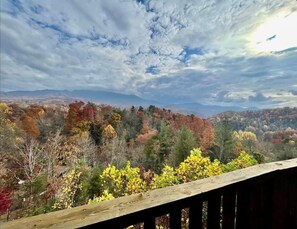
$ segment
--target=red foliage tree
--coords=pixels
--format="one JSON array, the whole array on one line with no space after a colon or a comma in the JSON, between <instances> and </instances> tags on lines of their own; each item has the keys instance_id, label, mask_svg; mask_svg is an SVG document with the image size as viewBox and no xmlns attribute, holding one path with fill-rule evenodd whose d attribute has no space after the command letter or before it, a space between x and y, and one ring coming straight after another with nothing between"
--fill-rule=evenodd
<instances>
[{"instance_id":1,"label":"red foliage tree","mask_svg":"<svg viewBox=\"0 0 297 229\"><path fill-rule=\"evenodd\" d=\"M43 115L44 113L45 112L43 107L38 105L33 104L31 105L26 109L26 113L32 117L37 118Z\"/></svg>"},{"instance_id":2,"label":"red foliage tree","mask_svg":"<svg viewBox=\"0 0 297 229\"><path fill-rule=\"evenodd\" d=\"M0 215L7 213L9 207L11 203L10 194L10 192L8 190L4 189L0 189Z\"/></svg>"},{"instance_id":3,"label":"red foliage tree","mask_svg":"<svg viewBox=\"0 0 297 229\"><path fill-rule=\"evenodd\" d=\"M187 116L178 114L180 115L176 115L174 119L170 120L169 122L172 127L177 130L182 128L183 126L186 127L192 131L195 138L199 146L202 150L204 150L208 148L212 145L213 141L213 129L211 124L205 120L202 119L193 115L187 115Z\"/></svg>"},{"instance_id":4,"label":"red foliage tree","mask_svg":"<svg viewBox=\"0 0 297 229\"><path fill-rule=\"evenodd\" d=\"M84 103L85 102L80 101L80 102L75 101L77 102L71 103L69 105L69 109L66 117L65 124L65 130L67 131L71 131L72 128L76 126L79 122L83 120L83 113L81 109L83 107Z\"/></svg>"},{"instance_id":5,"label":"red foliage tree","mask_svg":"<svg viewBox=\"0 0 297 229\"><path fill-rule=\"evenodd\" d=\"M94 117L95 113L93 106L92 106L88 104L89 105L84 106L82 112L83 119L87 121L94 121Z\"/></svg>"},{"instance_id":6,"label":"red foliage tree","mask_svg":"<svg viewBox=\"0 0 297 229\"><path fill-rule=\"evenodd\" d=\"M280 136L276 136L272 141L273 144L278 144L282 141L282 137Z\"/></svg>"}]
</instances>

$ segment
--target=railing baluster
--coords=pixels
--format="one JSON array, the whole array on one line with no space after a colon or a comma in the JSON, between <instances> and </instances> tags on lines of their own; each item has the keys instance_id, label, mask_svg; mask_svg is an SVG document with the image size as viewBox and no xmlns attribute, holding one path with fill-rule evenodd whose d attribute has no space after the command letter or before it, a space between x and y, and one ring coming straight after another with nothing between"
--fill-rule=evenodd
<instances>
[{"instance_id":1,"label":"railing baluster","mask_svg":"<svg viewBox=\"0 0 297 229\"><path fill-rule=\"evenodd\" d=\"M144 229L155 229L156 225L155 227L155 219L153 216L152 218L148 218L144 223Z\"/></svg>"},{"instance_id":2,"label":"railing baluster","mask_svg":"<svg viewBox=\"0 0 297 229\"><path fill-rule=\"evenodd\" d=\"M175 209L171 211L170 214L170 229L181 229L181 210L179 209Z\"/></svg>"},{"instance_id":3,"label":"railing baluster","mask_svg":"<svg viewBox=\"0 0 297 229\"><path fill-rule=\"evenodd\" d=\"M297 228L297 179L296 175L292 174L290 174L289 181L289 194L288 192L289 200L289 227L292 228Z\"/></svg>"},{"instance_id":4,"label":"railing baluster","mask_svg":"<svg viewBox=\"0 0 297 229\"><path fill-rule=\"evenodd\" d=\"M272 228L275 229L280 228L284 228L286 227L287 217L287 212L288 204L287 195L288 183L286 179L286 178L278 176L275 180L274 184L273 193L274 191L273 202L273 219Z\"/></svg>"},{"instance_id":5,"label":"railing baluster","mask_svg":"<svg viewBox=\"0 0 297 229\"><path fill-rule=\"evenodd\" d=\"M211 195L208 201L207 222L207 228L212 229L220 229L220 216L221 200L221 196L219 195Z\"/></svg>"},{"instance_id":6,"label":"railing baluster","mask_svg":"<svg viewBox=\"0 0 297 229\"><path fill-rule=\"evenodd\" d=\"M249 224L250 228L260 229L263 228L271 228L272 214L272 208L273 210L272 201L272 197L271 193L273 189L271 183L271 181L267 181L265 182L258 183L250 185L252 186L251 190L249 208L250 213L249 214Z\"/></svg>"},{"instance_id":7,"label":"railing baluster","mask_svg":"<svg viewBox=\"0 0 297 229\"><path fill-rule=\"evenodd\" d=\"M200 202L195 203L190 206L189 213L189 229L202 229L202 202L198 201Z\"/></svg>"},{"instance_id":8,"label":"railing baluster","mask_svg":"<svg viewBox=\"0 0 297 229\"><path fill-rule=\"evenodd\" d=\"M250 211L249 207L250 208L249 204L250 200L250 190L249 192L250 187L243 187L238 190L237 194L236 213L236 229L241 229L250 228L249 223L250 214L249 216Z\"/></svg>"},{"instance_id":9,"label":"railing baluster","mask_svg":"<svg viewBox=\"0 0 297 229\"><path fill-rule=\"evenodd\" d=\"M234 191L227 191L223 196L223 219L222 228L225 229L234 229L235 227L235 210L236 192Z\"/></svg>"},{"instance_id":10,"label":"railing baluster","mask_svg":"<svg viewBox=\"0 0 297 229\"><path fill-rule=\"evenodd\" d=\"M296 197L297 189L297 180L296 175L291 175L291 179L287 176L282 176L278 175L278 176L275 180L274 187L273 192L274 190L273 203L273 219L272 217L273 222L272 227L273 229L282 228L297 228L297 195Z\"/></svg>"}]
</instances>

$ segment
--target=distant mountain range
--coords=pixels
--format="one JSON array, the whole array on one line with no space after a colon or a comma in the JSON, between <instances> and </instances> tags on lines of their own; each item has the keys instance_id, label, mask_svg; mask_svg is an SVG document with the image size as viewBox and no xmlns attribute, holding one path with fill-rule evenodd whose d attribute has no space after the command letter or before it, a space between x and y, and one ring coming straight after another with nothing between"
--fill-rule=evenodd
<instances>
[{"instance_id":1,"label":"distant mountain range","mask_svg":"<svg viewBox=\"0 0 297 229\"><path fill-rule=\"evenodd\" d=\"M209 117L223 112L230 111L237 111L251 110L255 110L259 109L255 107L249 108L245 108L237 106L227 106L209 105L205 105L198 103L183 103L179 104L173 104L166 106L165 107L181 113L194 114L201 117Z\"/></svg>"},{"instance_id":2,"label":"distant mountain range","mask_svg":"<svg viewBox=\"0 0 297 229\"><path fill-rule=\"evenodd\" d=\"M70 101L77 100L81 100L94 102L98 103L107 104L118 106L139 105L149 105L150 102L139 97L134 95L128 95L117 93L103 91L81 90L75 90L71 91L65 90L37 90L35 91L21 91L1 92L1 100L33 100L42 101L46 102L46 100L51 99L58 99Z\"/></svg>"},{"instance_id":3,"label":"distant mountain range","mask_svg":"<svg viewBox=\"0 0 297 229\"><path fill-rule=\"evenodd\" d=\"M37 90L35 91L21 91L1 92L0 97L2 102L27 102L54 103L68 103L76 100L80 100L87 101L104 104L109 104L115 106L123 107L130 106L144 106L154 105L159 107L163 107L171 110L177 112L189 114L193 114L197 115L201 117L207 117L212 116L225 111L233 111L254 110L257 108L248 108L250 109L234 106L205 105L198 103L189 103L167 104L157 101L147 100L139 97L135 95L127 95L119 93L109 92L104 91L82 90L75 90L71 91L65 90Z\"/></svg>"}]
</instances>

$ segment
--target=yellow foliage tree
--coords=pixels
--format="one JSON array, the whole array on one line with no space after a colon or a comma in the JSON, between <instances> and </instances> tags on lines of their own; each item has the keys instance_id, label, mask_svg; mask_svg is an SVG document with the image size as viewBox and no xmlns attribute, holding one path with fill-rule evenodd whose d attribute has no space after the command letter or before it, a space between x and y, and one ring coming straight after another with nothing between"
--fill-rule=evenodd
<instances>
[{"instance_id":1,"label":"yellow foliage tree","mask_svg":"<svg viewBox=\"0 0 297 229\"><path fill-rule=\"evenodd\" d=\"M121 115L117 113L113 112L110 116L110 119L109 117L108 121L115 129L117 126L121 121Z\"/></svg>"},{"instance_id":2,"label":"yellow foliage tree","mask_svg":"<svg viewBox=\"0 0 297 229\"><path fill-rule=\"evenodd\" d=\"M174 185L179 183L179 181L175 170L171 167L167 165L166 164L162 171L160 175L155 175L152 181L152 182L151 186L153 190L154 189L162 188Z\"/></svg>"},{"instance_id":3,"label":"yellow foliage tree","mask_svg":"<svg viewBox=\"0 0 297 229\"><path fill-rule=\"evenodd\" d=\"M117 197L125 195L129 195L135 193L139 193L145 191L146 191L147 187L146 188L146 183L140 176L140 169L138 168L132 168L129 161L128 161L125 167L121 169L117 169L114 165L109 165L103 172L101 176L102 181L103 185L103 189L106 190L106 193L110 193L114 196Z\"/></svg>"},{"instance_id":4,"label":"yellow foliage tree","mask_svg":"<svg viewBox=\"0 0 297 229\"><path fill-rule=\"evenodd\" d=\"M176 170L177 174L178 177L181 182L187 182L212 176L221 174L222 170L220 162L216 160L212 163L209 157L202 157L200 149L197 148L192 150L190 156L187 157L179 166Z\"/></svg>"},{"instance_id":5,"label":"yellow foliage tree","mask_svg":"<svg viewBox=\"0 0 297 229\"><path fill-rule=\"evenodd\" d=\"M11 110L9 106L8 106L4 103L0 103L0 145L1 159L4 159L4 155L1 154L3 153L7 154L8 157L10 153L13 153L17 151L18 147L18 145L24 140L20 138L19 130L14 122L13 122L8 118L11 114Z\"/></svg>"},{"instance_id":6,"label":"yellow foliage tree","mask_svg":"<svg viewBox=\"0 0 297 229\"><path fill-rule=\"evenodd\" d=\"M256 144L257 140L257 138L255 134L251 132L247 131L243 131L239 130L241 131L235 131L233 134L233 139L234 137L236 147L238 152L245 151L249 152L249 153L253 152L255 144Z\"/></svg>"},{"instance_id":7,"label":"yellow foliage tree","mask_svg":"<svg viewBox=\"0 0 297 229\"><path fill-rule=\"evenodd\" d=\"M70 208L74 207L75 203L75 197L77 192L82 189L82 185L80 183L80 178L82 173L78 170L73 169L69 172L63 176L63 184L60 197L59 198L53 206L54 209L61 209Z\"/></svg>"},{"instance_id":8,"label":"yellow foliage tree","mask_svg":"<svg viewBox=\"0 0 297 229\"><path fill-rule=\"evenodd\" d=\"M239 157L235 159L226 165L222 164L217 160L211 161L209 157L203 157L200 149L196 148L192 150L190 155L175 169L167 165L164 166L160 175L155 175L152 179L150 184L144 180L140 174L140 169L131 167L128 161L125 168L118 169L114 166L110 165L105 169L101 175L102 185L102 190L104 190L100 196L93 199L94 200L89 200L89 203L96 203L104 200L108 200L117 197L159 188L162 188L181 183L189 182L195 180L217 175L227 172L257 164L257 162L253 156L243 152L240 153Z\"/></svg>"},{"instance_id":9,"label":"yellow foliage tree","mask_svg":"<svg viewBox=\"0 0 297 229\"><path fill-rule=\"evenodd\" d=\"M5 114L11 114L11 110L9 106L6 106L8 105L4 103L0 103L0 112L4 113Z\"/></svg>"},{"instance_id":10,"label":"yellow foliage tree","mask_svg":"<svg viewBox=\"0 0 297 229\"><path fill-rule=\"evenodd\" d=\"M226 172L234 171L235 170L248 167L254 165L258 164L257 160L251 155L246 153L245 151L242 151L239 156L227 164L225 165L223 165L223 171Z\"/></svg>"},{"instance_id":11,"label":"yellow foliage tree","mask_svg":"<svg viewBox=\"0 0 297 229\"><path fill-rule=\"evenodd\" d=\"M111 200L116 198L110 193L106 190L105 189L100 197L96 197L92 199L89 199L88 204L93 204L101 202L107 200Z\"/></svg>"},{"instance_id":12,"label":"yellow foliage tree","mask_svg":"<svg viewBox=\"0 0 297 229\"><path fill-rule=\"evenodd\" d=\"M117 135L117 134L115 130L111 125L107 125L103 130L102 135L105 140L110 140L116 137Z\"/></svg>"}]
</instances>

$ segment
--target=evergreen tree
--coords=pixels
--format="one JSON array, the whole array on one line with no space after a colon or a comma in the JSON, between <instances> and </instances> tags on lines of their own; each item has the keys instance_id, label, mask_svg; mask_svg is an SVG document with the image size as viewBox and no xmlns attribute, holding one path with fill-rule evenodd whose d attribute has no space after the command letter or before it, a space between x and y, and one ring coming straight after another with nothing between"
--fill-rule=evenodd
<instances>
[{"instance_id":1,"label":"evergreen tree","mask_svg":"<svg viewBox=\"0 0 297 229\"><path fill-rule=\"evenodd\" d=\"M173 166L176 166L186 159L190 154L190 152L193 148L197 147L197 144L192 132L188 128L184 127L182 127L179 131L177 137L176 143L173 145L173 149L172 154L169 161Z\"/></svg>"},{"instance_id":2,"label":"evergreen tree","mask_svg":"<svg viewBox=\"0 0 297 229\"><path fill-rule=\"evenodd\" d=\"M233 130L231 125L227 120L223 120L215 129L215 139L214 137L215 146L210 149L212 156L213 157L220 160L221 161L225 162L235 157L234 152L234 147Z\"/></svg>"},{"instance_id":3,"label":"evergreen tree","mask_svg":"<svg viewBox=\"0 0 297 229\"><path fill-rule=\"evenodd\" d=\"M174 138L172 130L171 130L169 125L162 121L161 125L160 132L155 136L148 141L145 147L144 151L146 158L146 167L147 167L154 170L155 172L159 173L161 170L166 159L167 159L169 155L172 150L172 146L174 142Z\"/></svg>"}]
</instances>

